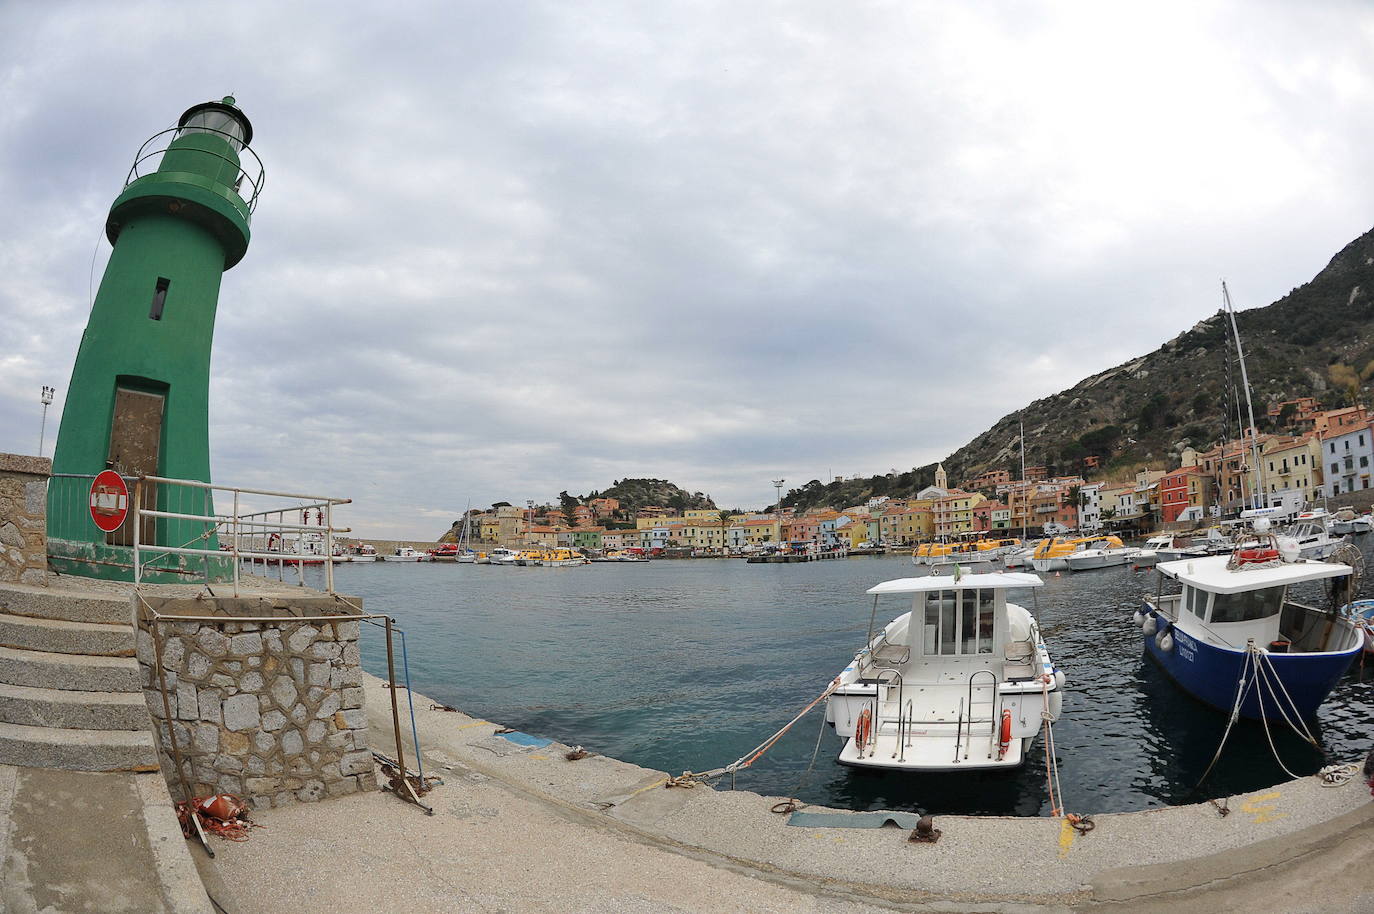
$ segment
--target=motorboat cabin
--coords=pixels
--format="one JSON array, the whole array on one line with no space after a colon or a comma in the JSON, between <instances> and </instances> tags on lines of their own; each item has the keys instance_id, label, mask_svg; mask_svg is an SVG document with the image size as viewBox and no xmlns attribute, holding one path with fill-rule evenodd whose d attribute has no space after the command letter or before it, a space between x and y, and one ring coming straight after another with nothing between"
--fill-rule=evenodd
<instances>
[{"instance_id":1,"label":"motorboat cabin","mask_svg":"<svg viewBox=\"0 0 1374 914\"><path fill-rule=\"evenodd\" d=\"M1286 544L1288 555L1254 544L1232 555L1210 556L1159 564L1160 580L1171 580L1180 585L1177 593L1162 594L1134 614L1134 620L1142 629L1146 651L1180 687L1203 702L1228 713L1238 704L1240 715L1253 719L1279 719L1289 714L1312 717L1361 649L1362 636L1352 619L1339 611L1341 600L1324 609L1298 602L1295 586L1349 576L1353 571L1349 565L1300 559L1293 544Z\"/></svg>"},{"instance_id":2,"label":"motorboat cabin","mask_svg":"<svg viewBox=\"0 0 1374 914\"><path fill-rule=\"evenodd\" d=\"M1055 720L1062 706L1064 675L1053 667L1033 614L1007 599L1008 591L1043 586L1035 574L1002 572L928 576L887 581L866 591L875 597L869 640L840 675L827 702L826 720L845 741L837 761L848 766L915 771L944 771L1018 767L1043 724L1046 711ZM910 608L874 633L879 603L885 597Z\"/></svg>"}]
</instances>

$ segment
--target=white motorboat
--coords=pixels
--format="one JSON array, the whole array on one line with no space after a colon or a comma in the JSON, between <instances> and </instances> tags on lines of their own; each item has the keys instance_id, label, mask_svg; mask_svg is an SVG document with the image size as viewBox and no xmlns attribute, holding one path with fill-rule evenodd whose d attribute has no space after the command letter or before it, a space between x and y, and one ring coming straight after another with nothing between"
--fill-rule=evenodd
<instances>
[{"instance_id":1,"label":"white motorboat","mask_svg":"<svg viewBox=\"0 0 1374 914\"><path fill-rule=\"evenodd\" d=\"M1158 562L1175 561L1187 558L1195 558L1228 553L1235 547L1232 539L1224 534L1215 526L1189 534L1180 534L1173 536L1167 544L1154 546Z\"/></svg>"},{"instance_id":2,"label":"white motorboat","mask_svg":"<svg viewBox=\"0 0 1374 914\"><path fill-rule=\"evenodd\" d=\"M907 578L883 582L867 591L874 596L874 619L880 597L891 595L911 606L870 639L838 677L827 703L826 720L845 741L837 761L848 766L916 771L948 771L1019 767L1046 717L1054 721L1060 714L1065 677L1053 667L1035 618L1027 609L1006 600L1007 590L1043 586L1034 574L999 572Z\"/></svg>"},{"instance_id":3,"label":"white motorboat","mask_svg":"<svg viewBox=\"0 0 1374 914\"><path fill-rule=\"evenodd\" d=\"M407 546L405 547L397 547L393 554L384 556L383 560L389 562L418 562L428 559L427 554Z\"/></svg>"},{"instance_id":4,"label":"white motorboat","mask_svg":"<svg viewBox=\"0 0 1374 914\"><path fill-rule=\"evenodd\" d=\"M1125 565L1134 562L1141 550L1123 545L1114 545L1104 540L1068 555L1065 559L1069 571L1080 571Z\"/></svg>"},{"instance_id":5,"label":"white motorboat","mask_svg":"<svg viewBox=\"0 0 1374 914\"><path fill-rule=\"evenodd\" d=\"M1329 532L1336 535L1344 536L1355 532L1355 523L1356 515L1354 511L1349 509L1342 509L1330 516L1328 523Z\"/></svg>"},{"instance_id":6,"label":"white motorboat","mask_svg":"<svg viewBox=\"0 0 1374 914\"><path fill-rule=\"evenodd\" d=\"M521 554L519 551L503 547L499 547L490 551L487 555L488 557L488 564L495 565L514 565Z\"/></svg>"},{"instance_id":7,"label":"white motorboat","mask_svg":"<svg viewBox=\"0 0 1374 914\"><path fill-rule=\"evenodd\" d=\"M1353 532L1357 534L1368 533L1374 530L1374 517L1367 513L1356 517L1352 522Z\"/></svg>"},{"instance_id":8,"label":"white motorboat","mask_svg":"<svg viewBox=\"0 0 1374 914\"><path fill-rule=\"evenodd\" d=\"M1003 555L1004 567L1008 570L1031 567L1033 556L1040 542L1039 541L1020 549L1008 551Z\"/></svg>"},{"instance_id":9,"label":"white motorboat","mask_svg":"<svg viewBox=\"0 0 1374 914\"><path fill-rule=\"evenodd\" d=\"M997 556L996 552L971 551L967 552L951 553L931 557L924 563L932 567L965 566L992 562ZM918 564L913 557L913 563Z\"/></svg>"},{"instance_id":10,"label":"white motorboat","mask_svg":"<svg viewBox=\"0 0 1374 914\"><path fill-rule=\"evenodd\" d=\"M1285 531L1285 535L1297 541L1301 558L1321 560L1330 556L1345 540L1343 536L1334 536L1330 529L1331 515L1320 508L1298 514L1293 525Z\"/></svg>"},{"instance_id":11,"label":"white motorboat","mask_svg":"<svg viewBox=\"0 0 1374 914\"><path fill-rule=\"evenodd\" d=\"M339 557L339 561L351 563L374 563L379 560L375 547L370 544L361 544Z\"/></svg>"}]
</instances>

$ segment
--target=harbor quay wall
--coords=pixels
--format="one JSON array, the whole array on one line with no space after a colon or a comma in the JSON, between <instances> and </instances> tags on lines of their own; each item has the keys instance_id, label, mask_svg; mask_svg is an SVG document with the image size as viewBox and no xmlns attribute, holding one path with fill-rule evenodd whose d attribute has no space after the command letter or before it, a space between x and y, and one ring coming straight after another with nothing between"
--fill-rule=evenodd
<instances>
[{"instance_id":1,"label":"harbor quay wall","mask_svg":"<svg viewBox=\"0 0 1374 914\"><path fill-rule=\"evenodd\" d=\"M46 585L47 551L46 528L46 501L47 483L51 473L51 461L46 458L0 453L0 582Z\"/></svg>"},{"instance_id":2,"label":"harbor quay wall","mask_svg":"<svg viewBox=\"0 0 1374 914\"><path fill-rule=\"evenodd\" d=\"M184 793L182 775L194 796L227 793L243 796L259 808L345 795L376 787L373 757L368 744L357 619L339 618L358 614L359 598L305 597L140 598L166 619L154 623L147 612L139 612L136 646L146 701L158 739L161 767L174 797ZM222 621L175 621L176 616L223 616ZM156 666L160 646L166 706ZM280 617L269 621L233 621L235 617ZM179 777L174 756L180 753L183 768ZM161 644L154 644L153 626Z\"/></svg>"}]
</instances>

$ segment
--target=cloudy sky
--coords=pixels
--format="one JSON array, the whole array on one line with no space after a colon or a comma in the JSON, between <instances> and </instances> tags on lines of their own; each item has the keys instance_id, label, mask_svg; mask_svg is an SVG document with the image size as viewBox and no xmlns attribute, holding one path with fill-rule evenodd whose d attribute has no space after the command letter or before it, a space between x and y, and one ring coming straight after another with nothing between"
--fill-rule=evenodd
<instances>
[{"instance_id":1,"label":"cloudy sky","mask_svg":"<svg viewBox=\"0 0 1374 914\"><path fill-rule=\"evenodd\" d=\"M1307 279L1374 221L1374 7L1365 2L949 3L482 3L314 4L61 3L13 1L0 6L0 451L35 453L43 383L59 388L48 422L48 455L94 284L109 254L102 223L140 144L195 103L233 93L253 122L267 177L247 258L224 277L210 391L215 481L353 496L349 522L371 535L434 537L466 506L585 492L626 476L660 476L742 508L771 502L771 479L805 480L907 468L943 457L1006 413L1156 346L1218 308L1223 276L1240 308L1265 305Z\"/></svg>"}]
</instances>

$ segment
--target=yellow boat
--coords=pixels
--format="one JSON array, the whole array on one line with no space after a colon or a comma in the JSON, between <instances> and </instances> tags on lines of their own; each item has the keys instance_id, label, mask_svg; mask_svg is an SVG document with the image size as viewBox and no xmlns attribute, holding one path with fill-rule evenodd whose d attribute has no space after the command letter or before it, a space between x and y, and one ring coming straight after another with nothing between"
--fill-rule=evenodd
<instances>
[{"instance_id":1,"label":"yellow boat","mask_svg":"<svg viewBox=\"0 0 1374 914\"><path fill-rule=\"evenodd\" d=\"M1104 543L1106 548L1122 548L1125 544L1117 537L1112 535L1104 536L1097 535L1084 537L1054 537L1045 539L1037 546L1032 558L1032 565L1037 572L1064 570L1069 568L1067 557L1096 543Z\"/></svg>"}]
</instances>

